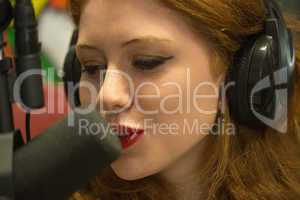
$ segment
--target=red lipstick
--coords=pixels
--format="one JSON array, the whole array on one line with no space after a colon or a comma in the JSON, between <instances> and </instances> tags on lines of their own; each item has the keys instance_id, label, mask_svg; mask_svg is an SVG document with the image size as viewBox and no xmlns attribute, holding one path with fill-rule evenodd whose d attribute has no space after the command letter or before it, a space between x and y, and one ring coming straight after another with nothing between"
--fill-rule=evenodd
<instances>
[{"instance_id":1,"label":"red lipstick","mask_svg":"<svg viewBox=\"0 0 300 200\"><path fill-rule=\"evenodd\" d=\"M127 126L123 125L119 125L116 127L116 131L120 139L123 149L125 149L131 146L137 142L141 137L144 133L144 129L140 129Z\"/></svg>"}]
</instances>

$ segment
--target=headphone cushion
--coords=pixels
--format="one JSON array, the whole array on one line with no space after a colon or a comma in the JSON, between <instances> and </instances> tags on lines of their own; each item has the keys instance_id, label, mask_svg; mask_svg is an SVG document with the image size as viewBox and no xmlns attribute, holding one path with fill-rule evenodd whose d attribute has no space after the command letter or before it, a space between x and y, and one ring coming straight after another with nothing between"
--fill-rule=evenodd
<instances>
[{"instance_id":1,"label":"headphone cushion","mask_svg":"<svg viewBox=\"0 0 300 200\"><path fill-rule=\"evenodd\" d=\"M251 60L253 54L254 44L252 40L236 52L231 69L229 72L230 81L235 85L231 86L230 87L228 92L229 96L229 101L228 101L231 114L233 118L237 121L241 123L246 123L248 117L251 111L249 103L248 80L250 74Z\"/></svg>"},{"instance_id":2,"label":"headphone cushion","mask_svg":"<svg viewBox=\"0 0 300 200\"><path fill-rule=\"evenodd\" d=\"M79 87L78 85L80 81L81 75L81 65L76 55L75 46L71 46L66 56L63 69L63 76L64 88L66 96L71 106L71 107L75 107L80 106ZM68 96L70 95L75 95L73 96Z\"/></svg>"}]
</instances>

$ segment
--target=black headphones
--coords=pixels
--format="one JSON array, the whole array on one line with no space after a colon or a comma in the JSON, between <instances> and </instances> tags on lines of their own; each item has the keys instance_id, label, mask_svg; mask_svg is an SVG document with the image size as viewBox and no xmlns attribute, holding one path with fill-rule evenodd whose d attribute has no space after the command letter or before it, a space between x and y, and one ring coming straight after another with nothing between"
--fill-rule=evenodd
<instances>
[{"instance_id":1,"label":"black headphones","mask_svg":"<svg viewBox=\"0 0 300 200\"><path fill-rule=\"evenodd\" d=\"M76 49L75 49L78 37L78 29L75 29L73 32L69 47L69 49L65 58L63 70L63 77L64 87L65 93L71 108L79 107L81 105L80 101L79 92L79 84L81 76L81 65L76 55Z\"/></svg>"},{"instance_id":2,"label":"black headphones","mask_svg":"<svg viewBox=\"0 0 300 200\"><path fill-rule=\"evenodd\" d=\"M232 82L236 84L227 87L226 96L228 101L230 114L234 121L251 128L262 128L266 126L253 114L252 109L268 117L273 118L278 104L279 97L275 91L286 87L288 96L292 96L294 77L295 79L295 51L291 32L286 25L279 6L275 0L264 0L267 13L267 17L265 21L265 27L263 32L251 36L234 56L233 65L228 70L225 81L225 86ZM80 106L79 89L74 87L80 81L81 73L81 65L76 57L75 48L78 36L78 30L75 30L72 37L70 48L65 60L63 82L64 80L65 91L71 107L75 107ZM261 81L267 77L270 84L267 88L260 91L251 96L252 89ZM250 101L252 100L253 109Z\"/></svg>"},{"instance_id":3,"label":"black headphones","mask_svg":"<svg viewBox=\"0 0 300 200\"><path fill-rule=\"evenodd\" d=\"M274 119L276 110L280 105L288 102L280 102L285 98L275 91L282 89L287 89L287 97L291 97L293 90L293 84L296 72L295 67L295 50L291 31L287 27L279 6L275 0L265 0L267 15L263 32L249 38L244 46L238 51L234 57L233 65L229 69L226 79L226 85L228 89L226 92L231 117L240 124L245 125L251 128L266 128L265 124L254 115L253 109L257 112L270 119ZM285 115L285 112L281 111L276 113L276 118L282 118L277 115ZM233 87L228 86L230 82L236 83ZM251 95L251 91L260 91ZM282 105L286 110L288 105ZM263 89L264 86L268 86L267 88Z\"/></svg>"}]
</instances>

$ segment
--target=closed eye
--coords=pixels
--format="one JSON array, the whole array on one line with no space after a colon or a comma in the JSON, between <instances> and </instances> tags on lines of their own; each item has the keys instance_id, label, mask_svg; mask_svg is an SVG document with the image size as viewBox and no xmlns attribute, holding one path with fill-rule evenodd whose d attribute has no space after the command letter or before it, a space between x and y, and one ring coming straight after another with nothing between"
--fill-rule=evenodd
<instances>
[{"instance_id":1,"label":"closed eye","mask_svg":"<svg viewBox=\"0 0 300 200\"><path fill-rule=\"evenodd\" d=\"M133 66L138 68L142 70L150 70L155 68L163 64L168 60L172 59L174 57L172 56L168 57L146 57L139 59L137 59L134 61L132 63Z\"/></svg>"},{"instance_id":2,"label":"closed eye","mask_svg":"<svg viewBox=\"0 0 300 200\"><path fill-rule=\"evenodd\" d=\"M84 65L82 71L82 73L87 73L89 75L94 75L98 73L99 71L107 69L106 68L106 66L104 65L92 65L86 64L88 65Z\"/></svg>"}]
</instances>

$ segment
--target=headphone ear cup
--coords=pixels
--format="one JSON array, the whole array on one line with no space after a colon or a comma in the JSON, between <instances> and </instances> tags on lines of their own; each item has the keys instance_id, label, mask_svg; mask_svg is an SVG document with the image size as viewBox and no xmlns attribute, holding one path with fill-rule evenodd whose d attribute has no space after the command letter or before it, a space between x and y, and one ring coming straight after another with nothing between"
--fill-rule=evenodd
<instances>
[{"instance_id":1,"label":"headphone ear cup","mask_svg":"<svg viewBox=\"0 0 300 200\"><path fill-rule=\"evenodd\" d=\"M234 119L241 124L254 128L264 127L263 123L254 115L253 108L257 112L271 118L275 110L275 101L274 103L275 96L273 84L271 82L271 87L261 91L255 88L264 78L268 77L272 80L273 74L272 67L275 61L272 52L273 52L272 39L263 35L262 35L254 39L250 39L246 45L236 53L233 64L233 68L230 72L230 80L233 81L234 85L229 87L228 96L229 94L229 103L230 111Z\"/></svg>"},{"instance_id":2,"label":"headphone ear cup","mask_svg":"<svg viewBox=\"0 0 300 200\"><path fill-rule=\"evenodd\" d=\"M227 92L229 96L229 100L228 100L230 112L234 120L240 123L246 123L245 119L249 112L248 100L247 83L248 78L250 69L251 52L253 48L253 43L249 43L241 49L236 52L231 69L229 72L230 82L235 85L230 85Z\"/></svg>"},{"instance_id":3,"label":"headphone ear cup","mask_svg":"<svg viewBox=\"0 0 300 200\"><path fill-rule=\"evenodd\" d=\"M81 105L80 101L79 90L79 84L81 76L81 65L76 55L75 46L71 46L65 58L65 60L63 70L63 76L64 88L66 96L71 107L72 108L77 107Z\"/></svg>"}]
</instances>

